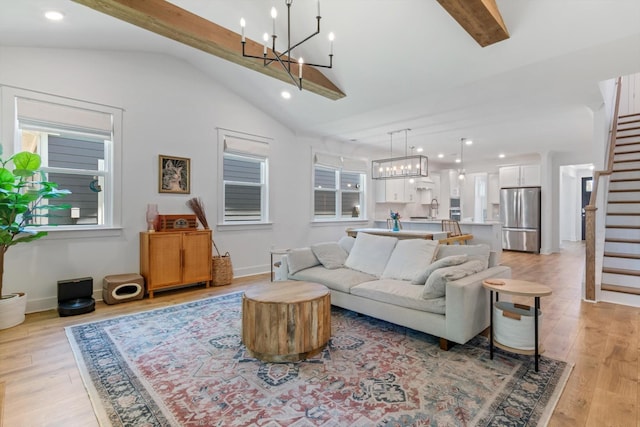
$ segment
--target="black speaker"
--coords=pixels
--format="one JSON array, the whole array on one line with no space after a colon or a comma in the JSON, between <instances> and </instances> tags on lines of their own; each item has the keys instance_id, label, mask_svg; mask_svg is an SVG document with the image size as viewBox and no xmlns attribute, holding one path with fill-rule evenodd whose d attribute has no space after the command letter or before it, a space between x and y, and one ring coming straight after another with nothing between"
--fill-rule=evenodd
<instances>
[{"instance_id":1,"label":"black speaker","mask_svg":"<svg viewBox=\"0 0 640 427\"><path fill-rule=\"evenodd\" d=\"M76 315L87 313L95 310L95 301L92 296L93 292L93 277L80 278L58 281L58 312L61 317Z\"/></svg>"}]
</instances>

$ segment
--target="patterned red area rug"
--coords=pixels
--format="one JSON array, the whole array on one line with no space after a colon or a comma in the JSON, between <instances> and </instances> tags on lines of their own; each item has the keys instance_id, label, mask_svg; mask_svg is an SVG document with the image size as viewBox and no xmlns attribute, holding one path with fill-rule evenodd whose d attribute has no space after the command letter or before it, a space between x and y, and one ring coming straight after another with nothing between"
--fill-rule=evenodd
<instances>
[{"instance_id":1,"label":"patterned red area rug","mask_svg":"<svg viewBox=\"0 0 640 427\"><path fill-rule=\"evenodd\" d=\"M566 363L542 357L538 374L534 371L531 358L497 351L493 360L489 360L488 341L480 336L465 345L457 345L447 352L440 350L435 337L338 308L332 310L332 338L323 352L308 361L280 364L264 363L248 356L240 340L241 317L241 293L228 295L68 328L67 333L101 425L126 426L479 426L530 426L546 424L571 371Z\"/></svg>"}]
</instances>

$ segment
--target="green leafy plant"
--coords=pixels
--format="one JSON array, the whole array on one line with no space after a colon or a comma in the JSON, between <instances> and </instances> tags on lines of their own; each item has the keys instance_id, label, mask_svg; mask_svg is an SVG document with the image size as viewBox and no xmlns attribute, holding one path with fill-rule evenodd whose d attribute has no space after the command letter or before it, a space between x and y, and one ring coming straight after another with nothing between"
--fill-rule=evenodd
<instances>
[{"instance_id":1,"label":"green leafy plant","mask_svg":"<svg viewBox=\"0 0 640 427\"><path fill-rule=\"evenodd\" d=\"M72 193L68 190L59 189L57 184L47 181L45 173L39 170L41 163L40 155L26 151L16 153L5 161L2 157L2 148L0 144L0 297L2 293L5 254L9 248L19 243L31 242L47 235L47 231L37 230L41 225L34 222L34 219L50 216L50 211L57 210L69 209L70 205L53 205L46 203L47 200L60 198Z\"/></svg>"}]
</instances>

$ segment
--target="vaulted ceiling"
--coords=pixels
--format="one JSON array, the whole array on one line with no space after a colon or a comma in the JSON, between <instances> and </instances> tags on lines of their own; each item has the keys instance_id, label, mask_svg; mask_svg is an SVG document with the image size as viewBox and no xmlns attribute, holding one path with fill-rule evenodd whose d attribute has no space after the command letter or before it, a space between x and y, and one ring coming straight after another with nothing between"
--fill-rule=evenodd
<instances>
[{"instance_id":1,"label":"vaulted ceiling","mask_svg":"<svg viewBox=\"0 0 640 427\"><path fill-rule=\"evenodd\" d=\"M430 159L440 152L451 155L458 150L460 137L472 138L477 142L464 156L495 163L498 151L509 157L547 151L582 151L590 146L593 131L592 112L603 104L597 82L640 71L640 2L636 0L495 0L501 18L488 14L509 38L483 47L472 36L474 32L454 11L462 3L484 3L488 12L493 2L486 0L322 0L322 33L293 52L314 62L324 62L330 46L325 34L335 32L334 68L321 71L337 90L347 95L334 100L306 90L298 91L292 85L246 67L69 0L0 0L0 45L140 51L170 55L188 62L299 134L354 142L388 151L390 131L410 127L409 144L423 147ZM271 29L270 7L275 6L284 16L285 0L171 0L174 5L229 30L226 42L240 49L240 17L247 19L246 36L259 41L262 33ZM316 0L294 0L292 7L292 38L298 40L315 30ZM43 11L54 8L65 13L65 21L54 24L43 19ZM277 33L286 33L285 19L277 19ZM284 88L292 92L292 98L286 101L279 96ZM77 0L81 2L110 4L112 0ZM117 0L125 4L154 3L149 1Z\"/></svg>"}]
</instances>

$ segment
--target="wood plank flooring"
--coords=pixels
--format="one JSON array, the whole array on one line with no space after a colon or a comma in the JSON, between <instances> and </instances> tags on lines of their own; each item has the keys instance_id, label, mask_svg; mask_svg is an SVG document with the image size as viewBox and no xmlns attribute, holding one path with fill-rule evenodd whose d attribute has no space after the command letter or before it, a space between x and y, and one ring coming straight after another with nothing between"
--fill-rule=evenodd
<instances>
[{"instance_id":1,"label":"wood plank flooring","mask_svg":"<svg viewBox=\"0 0 640 427\"><path fill-rule=\"evenodd\" d=\"M580 243L570 243L559 254L535 255L513 252L503 252L502 263L513 268L513 278L542 282L553 288L553 295L542 298L543 321L541 332L546 355L573 363L575 366L550 422L550 426L640 426L639 364L640 309L606 303L587 303L580 300L584 261L584 246ZM0 332L0 427L80 426L84 427L97 426L97 422L64 331L66 326L167 306L205 297L243 290L268 280L267 274L248 278L236 279L232 285L206 289L202 286L155 294L155 298L110 306L98 303L96 312L85 315L59 318L55 310L28 315L24 324Z\"/></svg>"}]
</instances>

